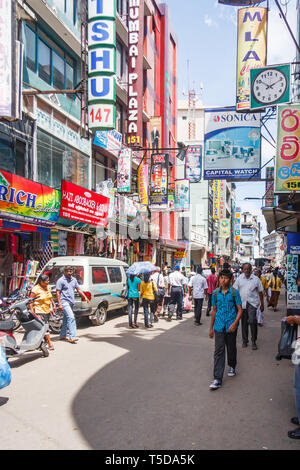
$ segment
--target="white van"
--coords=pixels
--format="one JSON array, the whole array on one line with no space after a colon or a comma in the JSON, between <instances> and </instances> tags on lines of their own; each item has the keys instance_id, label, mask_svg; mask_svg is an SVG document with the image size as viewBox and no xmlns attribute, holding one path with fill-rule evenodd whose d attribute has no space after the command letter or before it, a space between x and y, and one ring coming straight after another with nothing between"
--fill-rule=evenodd
<instances>
[{"instance_id":1,"label":"white van","mask_svg":"<svg viewBox=\"0 0 300 470\"><path fill-rule=\"evenodd\" d=\"M125 289L127 281L126 270L128 266L127 264L118 260L106 258L82 256L67 256L53 258L47 263L43 270L43 274L49 275L51 288L54 294L57 280L64 274L64 266L72 266L74 270L73 276L76 277L81 289L90 300L90 303L81 300L80 295L75 291L74 313L76 317L88 316L94 325L101 325L105 323L107 316L107 312L119 309L125 309L128 303L126 299L121 296Z\"/></svg>"}]
</instances>

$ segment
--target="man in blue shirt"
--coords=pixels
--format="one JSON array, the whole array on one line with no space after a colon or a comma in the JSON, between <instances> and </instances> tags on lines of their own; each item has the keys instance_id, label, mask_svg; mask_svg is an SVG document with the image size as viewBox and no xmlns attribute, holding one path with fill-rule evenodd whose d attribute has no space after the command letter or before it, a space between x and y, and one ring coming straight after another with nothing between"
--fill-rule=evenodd
<instances>
[{"instance_id":1,"label":"man in blue shirt","mask_svg":"<svg viewBox=\"0 0 300 470\"><path fill-rule=\"evenodd\" d=\"M224 270L220 272L219 283L220 287L213 292L212 297L212 308L213 306L211 325L209 335L211 339L215 336L214 371L214 380L210 386L210 390L215 390L221 387L225 366L225 345L227 350L227 358L229 367L228 376L232 377L236 374L235 370L237 359L237 354L236 341L238 324L242 314L242 302L239 292L231 287L232 273L228 270Z\"/></svg>"}]
</instances>

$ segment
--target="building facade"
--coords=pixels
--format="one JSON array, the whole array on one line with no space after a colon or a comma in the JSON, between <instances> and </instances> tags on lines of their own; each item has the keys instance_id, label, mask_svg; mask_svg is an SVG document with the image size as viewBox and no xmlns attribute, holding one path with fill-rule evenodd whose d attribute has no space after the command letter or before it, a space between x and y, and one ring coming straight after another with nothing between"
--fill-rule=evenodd
<instances>
[{"instance_id":1,"label":"building facade","mask_svg":"<svg viewBox=\"0 0 300 470\"><path fill-rule=\"evenodd\" d=\"M240 260L242 263L247 262L254 264L255 258L260 258L260 225L258 221L258 217L253 215L248 212L241 212L241 228L240 243L239 248Z\"/></svg>"},{"instance_id":2,"label":"building facade","mask_svg":"<svg viewBox=\"0 0 300 470\"><path fill-rule=\"evenodd\" d=\"M263 238L264 250L264 257L268 259L270 263L273 267L281 267L284 263L284 247L283 236L280 234L275 232Z\"/></svg>"}]
</instances>

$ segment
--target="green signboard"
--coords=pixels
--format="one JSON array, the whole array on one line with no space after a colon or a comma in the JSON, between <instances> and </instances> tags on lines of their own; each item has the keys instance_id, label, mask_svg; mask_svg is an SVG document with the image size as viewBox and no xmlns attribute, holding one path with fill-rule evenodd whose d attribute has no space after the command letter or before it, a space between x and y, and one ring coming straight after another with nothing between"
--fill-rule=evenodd
<instances>
[{"instance_id":1,"label":"green signboard","mask_svg":"<svg viewBox=\"0 0 300 470\"><path fill-rule=\"evenodd\" d=\"M291 91L290 80L290 64L282 64L284 65L269 66L250 70L251 92L251 103L250 105L251 109L259 109L267 107L290 102L291 97L290 96Z\"/></svg>"}]
</instances>

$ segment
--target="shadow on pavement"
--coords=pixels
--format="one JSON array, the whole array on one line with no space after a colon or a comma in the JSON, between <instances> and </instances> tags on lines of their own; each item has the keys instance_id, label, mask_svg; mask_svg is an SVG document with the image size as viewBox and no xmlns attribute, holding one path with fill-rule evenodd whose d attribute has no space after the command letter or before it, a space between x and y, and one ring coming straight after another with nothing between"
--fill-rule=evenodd
<instances>
[{"instance_id":1,"label":"shadow on pavement","mask_svg":"<svg viewBox=\"0 0 300 470\"><path fill-rule=\"evenodd\" d=\"M5 397L0 397L0 406L2 406L6 404L9 400L9 398Z\"/></svg>"}]
</instances>

